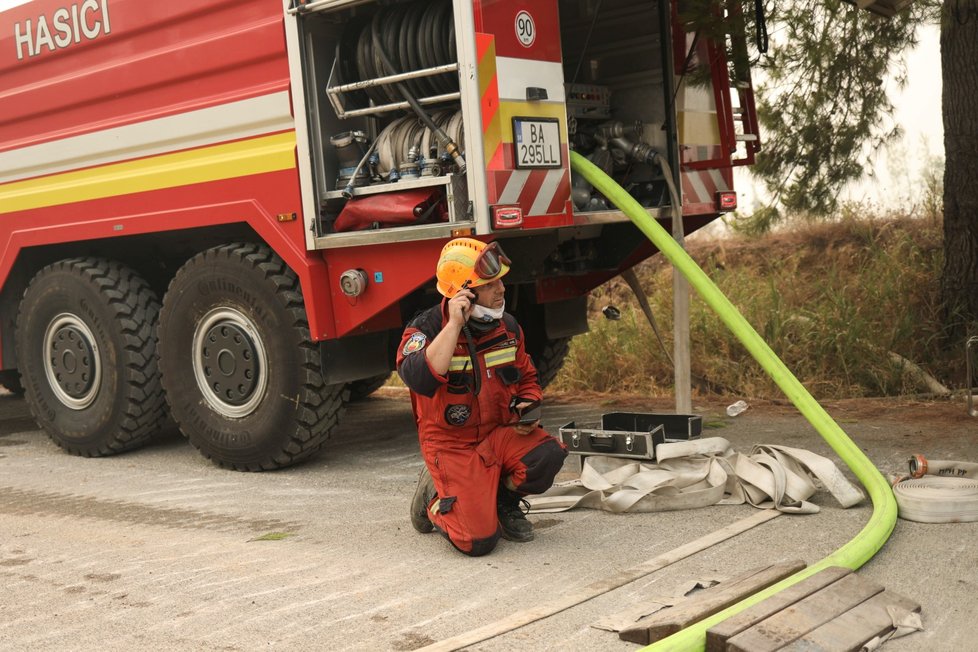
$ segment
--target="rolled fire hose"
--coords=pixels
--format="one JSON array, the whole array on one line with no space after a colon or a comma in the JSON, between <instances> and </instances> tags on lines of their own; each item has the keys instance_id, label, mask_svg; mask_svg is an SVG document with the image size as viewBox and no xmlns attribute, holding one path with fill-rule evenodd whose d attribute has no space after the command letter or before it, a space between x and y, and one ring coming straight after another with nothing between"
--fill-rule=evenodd
<instances>
[{"instance_id":1,"label":"rolled fire hose","mask_svg":"<svg viewBox=\"0 0 978 652\"><path fill-rule=\"evenodd\" d=\"M936 460L927 460L923 455L916 455L909 460L910 476L897 481L892 488L898 507L899 518L912 521L926 523L978 522L978 463Z\"/></svg>"},{"instance_id":2,"label":"rolled fire hose","mask_svg":"<svg viewBox=\"0 0 978 652\"><path fill-rule=\"evenodd\" d=\"M853 472L868 492L875 509L865 527L849 542L822 560L768 588L757 593L728 608L650 646L644 650L704 650L705 634L708 628L830 566L840 566L855 570L864 564L883 546L893 529L897 516L897 506L889 484L872 463L817 402L703 271L661 226L650 217L642 206L607 175L578 153L570 152L572 168L628 216L659 250L684 276L816 430Z\"/></svg>"}]
</instances>

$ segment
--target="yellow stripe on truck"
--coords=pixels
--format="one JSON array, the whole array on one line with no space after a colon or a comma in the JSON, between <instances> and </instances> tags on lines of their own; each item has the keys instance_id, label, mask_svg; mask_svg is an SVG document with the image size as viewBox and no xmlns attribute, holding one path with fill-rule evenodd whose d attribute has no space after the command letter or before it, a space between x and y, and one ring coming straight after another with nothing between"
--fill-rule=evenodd
<instances>
[{"instance_id":1,"label":"yellow stripe on truck","mask_svg":"<svg viewBox=\"0 0 978 652\"><path fill-rule=\"evenodd\" d=\"M294 168L296 139L294 130L282 133L196 149L41 177L0 186L0 214L123 195L221 180Z\"/></svg>"},{"instance_id":2,"label":"yellow stripe on truck","mask_svg":"<svg viewBox=\"0 0 978 652\"><path fill-rule=\"evenodd\" d=\"M700 145L709 146L721 144L717 112L679 111L677 115L677 123L680 143L684 145Z\"/></svg>"},{"instance_id":3,"label":"yellow stripe on truck","mask_svg":"<svg viewBox=\"0 0 978 652\"><path fill-rule=\"evenodd\" d=\"M483 115L484 162L487 166L498 149L502 139L500 120L498 92L496 63L495 42L491 37L481 36L490 40L478 64L479 89ZM495 85L493 93L489 94L490 87ZM493 108L492 103L496 103L498 105Z\"/></svg>"}]
</instances>

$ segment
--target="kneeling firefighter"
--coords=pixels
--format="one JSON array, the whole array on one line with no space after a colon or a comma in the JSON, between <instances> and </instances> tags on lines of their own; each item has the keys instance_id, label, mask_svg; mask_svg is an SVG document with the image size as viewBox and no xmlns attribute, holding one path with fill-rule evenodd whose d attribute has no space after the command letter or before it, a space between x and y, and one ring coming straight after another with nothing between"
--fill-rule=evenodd
<instances>
[{"instance_id":1,"label":"kneeling firefighter","mask_svg":"<svg viewBox=\"0 0 978 652\"><path fill-rule=\"evenodd\" d=\"M540 427L537 416L541 393L536 371L525 349L522 330L513 316L505 311L505 290L502 279L512 265L496 241L488 244L469 238L457 238L445 244L436 267L437 288L445 299L411 320L404 332L397 358L397 372L411 391L412 404L418 427L421 452L425 462L411 506L411 519L415 530L424 533L438 529L459 551L475 557L492 551L500 538L521 542L533 540L533 528L521 508L521 496L543 492L550 487L567 454L564 446Z\"/></svg>"}]
</instances>

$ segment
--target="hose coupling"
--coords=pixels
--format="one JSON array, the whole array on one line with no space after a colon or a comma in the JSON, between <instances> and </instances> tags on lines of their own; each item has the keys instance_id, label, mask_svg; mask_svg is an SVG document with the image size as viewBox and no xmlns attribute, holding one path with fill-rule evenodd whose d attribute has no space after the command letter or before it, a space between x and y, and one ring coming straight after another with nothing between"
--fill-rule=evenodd
<instances>
[{"instance_id":1,"label":"hose coupling","mask_svg":"<svg viewBox=\"0 0 978 652\"><path fill-rule=\"evenodd\" d=\"M922 454L917 454L908 459L908 463L910 475L911 478L918 479L927 474L928 470L928 463L926 458Z\"/></svg>"}]
</instances>

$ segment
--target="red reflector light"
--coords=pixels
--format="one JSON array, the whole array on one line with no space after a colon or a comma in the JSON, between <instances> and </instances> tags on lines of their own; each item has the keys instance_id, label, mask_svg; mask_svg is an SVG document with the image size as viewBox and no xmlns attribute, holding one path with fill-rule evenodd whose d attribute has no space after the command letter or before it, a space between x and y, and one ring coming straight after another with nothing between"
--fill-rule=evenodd
<instances>
[{"instance_id":1,"label":"red reflector light","mask_svg":"<svg viewBox=\"0 0 978 652\"><path fill-rule=\"evenodd\" d=\"M735 191L721 191L716 193L716 197L717 209L721 211L734 211L737 207L737 197Z\"/></svg>"},{"instance_id":2,"label":"red reflector light","mask_svg":"<svg viewBox=\"0 0 978 652\"><path fill-rule=\"evenodd\" d=\"M493 207L493 222L494 228L501 229L518 227L522 225L523 221L522 211L520 207Z\"/></svg>"}]
</instances>

